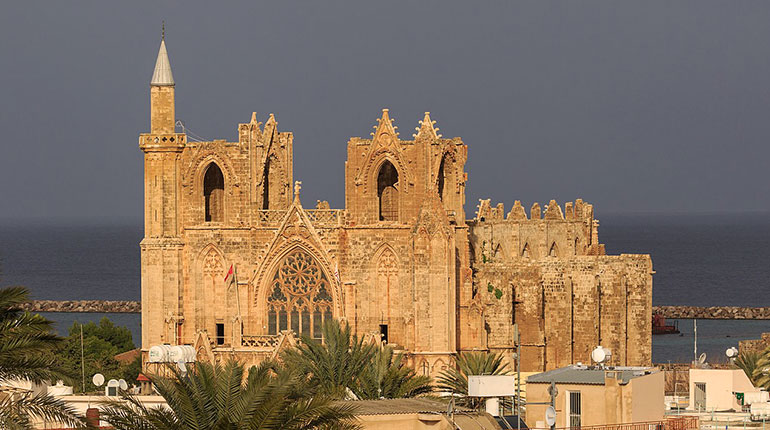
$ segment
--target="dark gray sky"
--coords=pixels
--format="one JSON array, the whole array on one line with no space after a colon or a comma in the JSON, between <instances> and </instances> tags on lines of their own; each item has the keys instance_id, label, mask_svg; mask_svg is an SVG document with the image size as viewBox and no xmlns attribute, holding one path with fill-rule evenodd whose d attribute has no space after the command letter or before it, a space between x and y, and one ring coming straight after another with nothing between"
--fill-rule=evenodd
<instances>
[{"instance_id":1,"label":"dark gray sky","mask_svg":"<svg viewBox=\"0 0 770 430\"><path fill-rule=\"evenodd\" d=\"M595 204L598 214L627 212L770 211L768 160L770 147L770 2L681 1L593 2L505 1L504 2L441 1L335 2L189 2L10 2L0 12L0 218L140 219L142 211L142 156L137 143L138 134L149 129L149 83L159 43L161 20L166 19L167 43L177 89L177 118L202 137L236 139L236 127L256 110L261 121L274 111L281 129L295 132L295 179L303 181L303 200L308 207L318 199L328 199L333 207L343 207L345 146L349 136L368 136L382 108L389 107L403 137L410 137L424 111L430 111L445 136L460 136L469 147L467 209L470 216L481 197L511 205L515 198L525 203L585 199Z\"/></svg>"}]
</instances>

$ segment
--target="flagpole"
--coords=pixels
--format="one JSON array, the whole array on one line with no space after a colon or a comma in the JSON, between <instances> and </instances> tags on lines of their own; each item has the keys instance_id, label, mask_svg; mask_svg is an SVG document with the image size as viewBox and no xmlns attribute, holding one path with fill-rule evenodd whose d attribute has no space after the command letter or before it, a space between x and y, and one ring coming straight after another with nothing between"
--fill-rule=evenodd
<instances>
[{"instance_id":1,"label":"flagpole","mask_svg":"<svg viewBox=\"0 0 770 430\"><path fill-rule=\"evenodd\" d=\"M237 317L240 321L241 315L240 304L240 300L238 284L237 273L237 265L233 264L233 279L235 283L236 298L237 310Z\"/></svg>"}]
</instances>

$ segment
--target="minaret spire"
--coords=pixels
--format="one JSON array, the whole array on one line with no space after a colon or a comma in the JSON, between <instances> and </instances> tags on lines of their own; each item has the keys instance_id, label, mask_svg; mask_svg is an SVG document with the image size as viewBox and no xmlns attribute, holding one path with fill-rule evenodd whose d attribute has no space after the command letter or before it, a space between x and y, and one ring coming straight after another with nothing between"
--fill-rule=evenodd
<instances>
[{"instance_id":1,"label":"minaret spire","mask_svg":"<svg viewBox=\"0 0 770 430\"><path fill-rule=\"evenodd\" d=\"M165 43L165 22L162 23L162 38L157 58L155 67L150 84L153 86L174 86L175 84Z\"/></svg>"}]
</instances>

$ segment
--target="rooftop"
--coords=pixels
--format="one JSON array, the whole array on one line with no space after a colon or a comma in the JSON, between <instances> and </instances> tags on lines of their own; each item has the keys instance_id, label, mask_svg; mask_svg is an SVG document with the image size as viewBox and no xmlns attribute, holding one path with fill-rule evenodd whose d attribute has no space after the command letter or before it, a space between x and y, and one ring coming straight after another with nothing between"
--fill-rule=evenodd
<instances>
[{"instance_id":1,"label":"rooftop","mask_svg":"<svg viewBox=\"0 0 770 430\"><path fill-rule=\"evenodd\" d=\"M448 409L448 405L442 402L430 399L422 398L401 398L399 399L362 400L358 401L347 401L343 403L354 405L356 408L356 415L383 415L402 414L425 413L446 413ZM464 408L455 408L464 410Z\"/></svg>"},{"instance_id":2,"label":"rooftop","mask_svg":"<svg viewBox=\"0 0 770 430\"><path fill-rule=\"evenodd\" d=\"M605 385L605 377L612 377L619 380L621 384L627 384L631 379L647 375L656 372L658 369L651 367L639 367L607 366L603 368L598 366L571 365L569 366L533 375L527 378L527 383L551 383L597 385Z\"/></svg>"}]
</instances>

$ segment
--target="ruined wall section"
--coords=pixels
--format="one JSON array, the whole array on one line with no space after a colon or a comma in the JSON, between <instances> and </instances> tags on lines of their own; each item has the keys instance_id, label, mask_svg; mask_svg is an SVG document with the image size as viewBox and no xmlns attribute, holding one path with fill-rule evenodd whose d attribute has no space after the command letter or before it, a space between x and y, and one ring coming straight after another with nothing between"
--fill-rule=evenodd
<instances>
[{"instance_id":1,"label":"ruined wall section","mask_svg":"<svg viewBox=\"0 0 770 430\"><path fill-rule=\"evenodd\" d=\"M579 362L590 363L590 351L599 344L613 350L613 363L620 365L648 365L651 360L651 337L649 322L651 318L652 265L649 255L606 256L598 238L598 222L594 220L592 206L580 200L565 205L564 212L554 200L548 204L542 217L539 205L533 204L529 218L518 200L506 217L502 203L493 208L487 200L482 200L475 219L470 221L470 245L473 250L474 283L470 303L460 306L461 327L473 328L472 316L480 319L485 332L475 338L473 332L461 334L461 349L488 348L492 350L507 350L513 347L513 322L518 323L521 333L523 368L532 371L548 370ZM476 314L463 309L481 309Z\"/></svg>"},{"instance_id":2,"label":"ruined wall section","mask_svg":"<svg viewBox=\"0 0 770 430\"><path fill-rule=\"evenodd\" d=\"M599 344L612 349L614 365L649 365L651 361L651 335L648 322L651 317L651 263L648 255L624 255L618 256L580 256L563 259L524 260L513 263L489 263L477 265L475 278L477 287L485 302L484 321L488 337L487 345L490 350L512 351L513 346L513 322L518 323L521 335L522 351L522 369L528 371L549 370L579 362L590 363L590 351Z\"/></svg>"}]
</instances>

